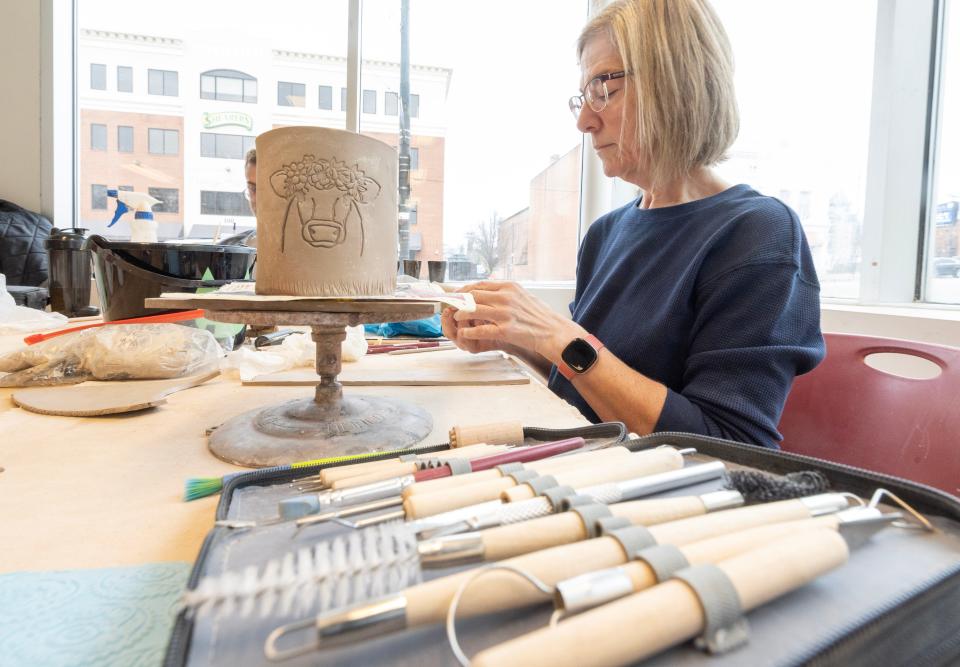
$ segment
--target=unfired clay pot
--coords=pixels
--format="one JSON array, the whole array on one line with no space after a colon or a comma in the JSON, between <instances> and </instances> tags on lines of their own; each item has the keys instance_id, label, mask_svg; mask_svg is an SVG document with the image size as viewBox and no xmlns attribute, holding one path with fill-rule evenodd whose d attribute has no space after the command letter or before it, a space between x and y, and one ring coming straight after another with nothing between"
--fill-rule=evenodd
<instances>
[{"instance_id":1,"label":"unfired clay pot","mask_svg":"<svg viewBox=\"0 0 960 667\"><path fill-rule=\"evenodd\" d=\"M288 127L271 130L257 137L257 225L258 247L256 288L258 294L326 296L361 295L391 295L395 292L398 251L397 152L383 142L347 131L315 127Z\"/></svg>"}]
</instances>

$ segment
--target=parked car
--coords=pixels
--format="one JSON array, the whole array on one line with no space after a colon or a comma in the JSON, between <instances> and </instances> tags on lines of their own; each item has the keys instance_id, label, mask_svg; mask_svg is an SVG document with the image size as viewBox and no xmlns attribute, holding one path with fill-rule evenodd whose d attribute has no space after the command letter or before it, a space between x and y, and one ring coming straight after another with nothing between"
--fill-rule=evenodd
<instances>
[{"instance_id":1,"label":"parked car","mask_svg":"<svg viewBox=\"0 0 960 667\"><path fill-rule=\"evenodd\" d=\"M934 259L934 266L936 277L960 277L960 257L942 257Z\"/></svg>"}]
</instances>

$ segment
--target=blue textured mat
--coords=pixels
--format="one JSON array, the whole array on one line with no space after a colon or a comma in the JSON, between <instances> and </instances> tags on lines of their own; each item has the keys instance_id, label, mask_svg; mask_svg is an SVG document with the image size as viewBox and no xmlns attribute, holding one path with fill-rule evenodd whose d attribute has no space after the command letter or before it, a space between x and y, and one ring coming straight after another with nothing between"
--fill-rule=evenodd
<instances>
[{"instance_id":1,"label":"blue textured mat","mask_svg":"<svg viewBox=\"0 0 960 667\"><path fill-rule=\"evenodd\" d=\"M5 667L36 666L52 667L85 665L152 666L161 664L172 626L176 601L185 587L191 566L186 563L157 563L140 566L104 569L45 572L25 572L0 575L0 661Z\"/></svg>"}]
</instances>

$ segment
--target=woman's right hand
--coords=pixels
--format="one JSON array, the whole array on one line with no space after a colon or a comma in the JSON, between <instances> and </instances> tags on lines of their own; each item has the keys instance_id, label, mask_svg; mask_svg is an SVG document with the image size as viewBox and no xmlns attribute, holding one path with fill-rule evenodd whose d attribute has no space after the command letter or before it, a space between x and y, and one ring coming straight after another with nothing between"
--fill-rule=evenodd
<instances>
[{"instance_id":1,"label":"woman's right hand","mask_svg":"<svg viewBox=\"0 0 960 667\"><path fill-rule=\"evenodd\" d=\"M441 325L443 334L459 348L472 353L477 353L503 349L494 341L486 339L481 340L465 338L459 335L460 329L474 327L485 322L478 320L463 320L457 321L454 316L458 309L449 307L442 310L441 317Z\"/></svg>"}]
</instances>

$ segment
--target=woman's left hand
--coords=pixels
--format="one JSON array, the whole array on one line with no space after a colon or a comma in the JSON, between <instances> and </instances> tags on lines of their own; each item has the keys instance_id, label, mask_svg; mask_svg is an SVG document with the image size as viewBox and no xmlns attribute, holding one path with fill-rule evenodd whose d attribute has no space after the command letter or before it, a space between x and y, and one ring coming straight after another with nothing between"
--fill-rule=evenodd
<instances>
[{"instance_id":1,"label":"woman's left hand","mask_svg":"<svg viewBox=\"0 0 960 667\"><path fill-rule=\"evenodd\" d=\"M562 346L583 332L582 327L556 313L546 304L515 283L507 282L481 281L461 290L472 293L478 308L473 312L458 311L453 315L458 324L458 335L463 339L494 342L498 346L506 344L532 351L552 361L557 357Z\"/></svg>"}]
</instances>

